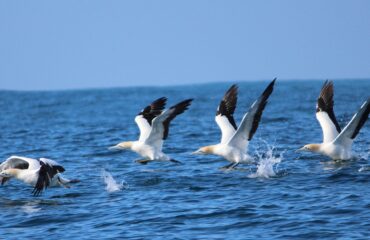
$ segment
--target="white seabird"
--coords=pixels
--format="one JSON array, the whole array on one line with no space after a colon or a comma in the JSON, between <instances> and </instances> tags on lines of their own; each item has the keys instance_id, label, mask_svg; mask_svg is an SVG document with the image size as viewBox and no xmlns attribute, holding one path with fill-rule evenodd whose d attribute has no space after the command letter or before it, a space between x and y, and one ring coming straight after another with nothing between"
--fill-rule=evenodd
<instances>
[{"instance_id":1,"label":"white seabird","mask_svg":"<svg viewBox=\"0 0 370 240\"><path fill-rule=\"evenodd\" d=\"M162 152L163 141L167 139L169 131L170 122L178 115L188 109L193 99L187 99L175 105L164 111L163 110L166 104L167 98L163 97L156 100L146 107L134 118L139 128L140 132L139 140L122 142L108 149L119 150L128 149L135 152L145 158L144 159L135 161L142 164L145 164L155 160L160 161L170 161L179 163L179 162L171 158Z\"/></svg>"},{"instance_id":2,"label":"white seabird","mask_svg":"<svg viewBox=\"0 0 370 240\"><path fill-rule=\"evenodd\" d=\"M327 156L335 160L347 160L353 158L351 151L353 141L368 118L370 110L370 97L365 101L359 110L352 118L342 131L336 119L333 108L334 104L333 97L333 81L325 81L318 99L316 109L316 117L319 122L323 132L323 143L312 144L308 144L298 150L303 151L307 151L316 152Z\"/></svg>"},{"instance_id":3,"label":"white seabird","mask_svg":"<svg viewBox=\"0 0 370 240\"><path fill-rule=\"evenodd\" d=\"M249 143L257 129L264 109L267 103L267 101L273 90L273 87L276 80L275 78L268 86L257 100L253 103L248 111L244 116L239 126L237 128L233 115L236 107L237 99L237 93L238 89L237 85L232 85L226 93L221 101L217 110L215 120L219 127L222 134L220 143L213 145L202 147L192 154L211 154L221 156L232 163L222 168L231 169L235 167L240 163L251 161L252 159L247 153L247 148Z\"/></svg>"},{"instance_id":4,"label":"white seabird","mask_svg":"<svg viewBox=\"0 0 370 240\"><path fill-rule=\"evenodd\" d=\"M2 186L4 184L12 178L15 178L21 181L34 187L32 193L36 196L40 195L44 189L48 187L61 186L69 188L68 183L75 183L80 181L78 180L69 180L62 177L60 173L64 172L65 170L60 164L53 160L44 158L40 158L39 160L25 157L15 156L11 156L2 163L0 165L0 181Z\"/></svg>"}]
</instances>

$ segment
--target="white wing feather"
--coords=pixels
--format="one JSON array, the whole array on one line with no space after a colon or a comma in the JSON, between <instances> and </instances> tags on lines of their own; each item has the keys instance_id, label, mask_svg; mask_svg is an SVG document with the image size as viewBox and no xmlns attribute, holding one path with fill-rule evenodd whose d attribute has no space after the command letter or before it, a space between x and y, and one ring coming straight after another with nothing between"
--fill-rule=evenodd
<instances>
[{"instance_id":1,"label":"white wing feather","mask_svg":"<svg viewBox=\"0 0 370 240\"><path fill-rule=\"evenodd\" d=\"M338 144L343 146L346 147L351 147L352 144L354 139L351 138L351 137L359 126L360 129L362 125L358 126L359 125L361 120L367 119L368 115L369 107L370 101L369 100L365 102L364 102L359 111L354 115L350 121L337 137L335 138L334 143L334 144ZM364 124L364 123L365 122L361 123Z\"/></svg>"},{"instance_id":2,"label":"white wing feather","mask_svg":"<svg viewBox=\"0 0 370 240\"><path fill-rule=\"evenodd\" d=\"M316 117L322 129L323 135L323 143L326 143L331 142L337 137L339 133L337 130L335 125L332 121L329 116L326 112L321 111L316 113Z\"/></svg>"},{"instance_id":3,"label":"white wing feather","mask_svg":"<svg viewBox=\"0 0 370 240\"><path fill-rule=\"evenodd\" d=\"M3 162L0 166L0 171L11 168L13 168L18 164L19 164L24 161L28 163L29 165L28 169L38 169L40 166L39 162L35 159L25 157L15 156L11 156Z\"/></svg>"},{"instance_id":4,"label":"white wing feather","mask_svg":"<svg viewBox=\"0 0 370 240\"><path fill-rule=\"evenodd\" d=\"M139 115L135 117L135 121L139 128L140 132L139 141L141 142L145 142L149 136L150 133L152 128L148 122L142 115Z\"/></svg>"},{"instance_id":5,"label":"white wing feather","mask_svg":"<svg viewBox=\"0 0 370 240\"><path fill-rule=\"evenodd\" d=\"M232 125L229 121L227 117L223 115L217 115L215 118L215 120L221 131L222 136L221 137L221 144L226 144L231 138L235 133L236 131Z\"/></svg>"},{"instance_id":6,"label":"white wing feather","mask_svg":"<svg viewBox=\"0 0 370 240\"><path fill-rule=\"evenodd\" d=\"M248 137L252 128L254 116L255 115L257 110L258 110L258 100L257 99L252 105L249 111L244 115L242 120L237 130L228 143L230 145L238 148L241 150L245 151L248 146L249 140L248 142Z\"/></svg>"},{"instance_id":7,"label":"white wing feather","mask_svg":"<svg viewBox=\"0 0 370 240\"><path fill-rule=\"evenodd\" d=\"M45 158L39 158L39 160L51 166L61 166L59 163L53 160Z\"/></svg>"},{"instance_id":8,"label":"white wing feather","mask_svg":"<svg viewBox=\"0 0 370 240\"><path fill-rule=\"evenodd\" d=\"M171 108L170 108L161 113L161 114L153 119L152 123L152 127L150 133L148 137L145 141L146 144L151 145L159 150L161 150L162 149L163 141L164 128L163 123L171 114L175 109Z\"/></svg>"}]
</instances>

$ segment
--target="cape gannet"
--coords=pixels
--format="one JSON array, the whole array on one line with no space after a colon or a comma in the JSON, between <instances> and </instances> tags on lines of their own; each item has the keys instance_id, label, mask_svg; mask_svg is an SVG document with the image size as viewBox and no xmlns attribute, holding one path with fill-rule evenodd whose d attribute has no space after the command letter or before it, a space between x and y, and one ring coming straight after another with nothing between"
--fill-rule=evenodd
<instances>
[{"instance_id":1,"label":"cape gannet","mask_svg":"<svg viewBox=\"0 0 370 240\"><path fill-rule=\"evenodd\" d=\"M24 157L12 156L0 164L0 181L2 186L4 184L12 178L15 178L21 181L34 187L32 193L36 196L40 195L44 189L48 187L61 186L69 188L68 183L75 183L80 181L78 180L69 180L64 178L59 174L65 171L63 167L55 161L49 159L43 158L38 159L40 160Z\"/></svg>"},{"instance_id":2,"label":"cape gannet","mask_svg":"<svg viewBox=\"0 0 370 240\"><path fill-rule=\"evenodd\" d=\"M312 144L308 144L297 150L300 151L307 151L316 152L327 156L335 160L347 160L353 158L351 151L353 141L368 118L370 110L370 98L365 101L359 110L352 118L342 131L336 119L333 108L334 104L333 97L334 94L332 81L325 81L318 99L316 109L316 117L319 122L323 132L323 143Z\"/></svg>"},{"instance_id":3,"label":"cape gannet","mask_svg":"<svg viewBox=\"0 0 370 240\"><path fill-rule=\"evenodd\" d=\"M228 91L226 92L217 109L215 120L221 131L221 141L219 144L202 147L192 154L211 154L221 156L232 163L222 168L227 169L232 169L242 162L247 162L253 159L247 154L247 148L250 140L251 140L257 129L264 109L267 103L267 101L273 90L276 79L274 79L268 86L257 100L253 103L248 111L244 116L239 126L237 128L233 115L236 107L238 90L237 85L232 85Z\"/></svg>"},{"instance_id":4,"label":"cape gannet","mask_svg":"<svg viewBox=\"0 0 370 240\"><path fill-rule=\"evenodd\" d=\"M115 146L108 148L119 150L128 149L135 152L145 158L136 162L143 164L156 160L161 161L170 161L180 163L163 153L162 150L163 141L168 138L170 122L178 115L183 113L190 105L193 99L187 99L163 111L167 100L167 98L163 97L156 100L146 107L134 118L139 128L140 132L139 141L131 141L121 142Z\"/></svg>"}]
</instances>

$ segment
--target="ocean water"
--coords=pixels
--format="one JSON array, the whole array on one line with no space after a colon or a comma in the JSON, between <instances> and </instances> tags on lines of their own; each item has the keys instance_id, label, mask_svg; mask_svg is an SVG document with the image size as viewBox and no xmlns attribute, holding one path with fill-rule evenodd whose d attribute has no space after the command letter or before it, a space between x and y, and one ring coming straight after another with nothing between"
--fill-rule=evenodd
<instances>
[{"instance_id":1,"label":"ocean water","mask_svg":"<svg viewBox=\"0 0 370 240\"><path fill-rule=\"evenodd\" d=\"M11 155L34 157L47 157L58 161L66 168L65 177L77 178L82 181L69 189L59 188L49 188L39 198L31 195L32 188L13 179L0 188L0 239L33 239L46 236L52 239L90 239L94 237L100 239L118 238L127 239L343 239L365 239L370 237L370 120L365 124L353 146L353 152L359 157L355 160L341 163L336 163L323 156L309 153L295 153L296 149L307 143L320 142L323 134L315 117L315 107L322 81L277 81L275 89L265 110L259 127L249 147L249 152L255 159L255 164L241 165L235 171L223 171L219 168L229 163L217 156L194 156L189 154L201 146L217 143L221 134L214 120L217 105L231 83L224 83L156 88L150 87L65 91L42 91L32 92L0 91L0 159L4 160ZM133 152L111 152L107 148L123 140L135 140L139 134L133 118L141 109L153 100L162 96L168 97L168 106L186 98L195 98L190 109L172 122L169 136L164 145L164 151L184 164L156 162L145 165L139 165L133 161L140 158ZM347 123L370 94L370 81L335 81L335 111L341 127ZM244 113L264 89L268 82L240 82L239 98L235 117L238 123Z\"/></svg>"}]
</instances>

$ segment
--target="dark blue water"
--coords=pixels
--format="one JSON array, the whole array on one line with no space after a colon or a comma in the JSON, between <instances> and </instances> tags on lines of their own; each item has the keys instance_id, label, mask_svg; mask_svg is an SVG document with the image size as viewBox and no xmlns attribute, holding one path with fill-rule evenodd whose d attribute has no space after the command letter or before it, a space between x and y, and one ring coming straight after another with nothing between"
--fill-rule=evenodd
<instances>
[{"instance_id":1,"label":"dark blue water","mask_svg":"<svg viewBox=\"0 0 370 240\"><path fill-rule=\"evenodd\" d=\"M69 189L57 188L48 189L40 198L31 196L32 188L14 180L0 188L0 238L9 239L39 238L46 236L52 239L60 238L89 239L93 238L158 239L310 239L314 238L339 239L362 239L370 237L370 165L369 161L370 143L370 121L366 123L357 138L353 150L359 156L357 160L344 163L335 163L320 155L295 153L296 149L307 143L321 142L321 130L315 116L315 105L322 81L278 82L263 115L259 129L250 144L249 152L260 162L275 163L272 173L268 166L244 165L237 170L226 172L217 169L229 163L218 157L189 155L199 147L218 142L220 133L214 119L215 110L224 92L231 84L221 84L151 88L127 88L96 90L41 92L0 91L0 158L5 159L13 154L37 158L46 157L59 161L67 169L65 176L71 178L79 178L82 182ZM138 133L134 120L135 115L152 100L167 95L169 105L190 97L195 98L190 110L173 121L168 140L164 143L164 152L184 163L180 165L168 163L153 163L143 166L132 162L139 157L131 152L112 153L106 148L124 140L136 140ZM348 121L370 94L370 81L336 81L335 86L335 110L341 126ZM239 121L254 99L263 91L268 82L254 83L240 83L240 94L235 117ZM103 168L112 175L118 185L125 181L123 190L108 192L102 175Z\"/></svg>"}]
</instances>

